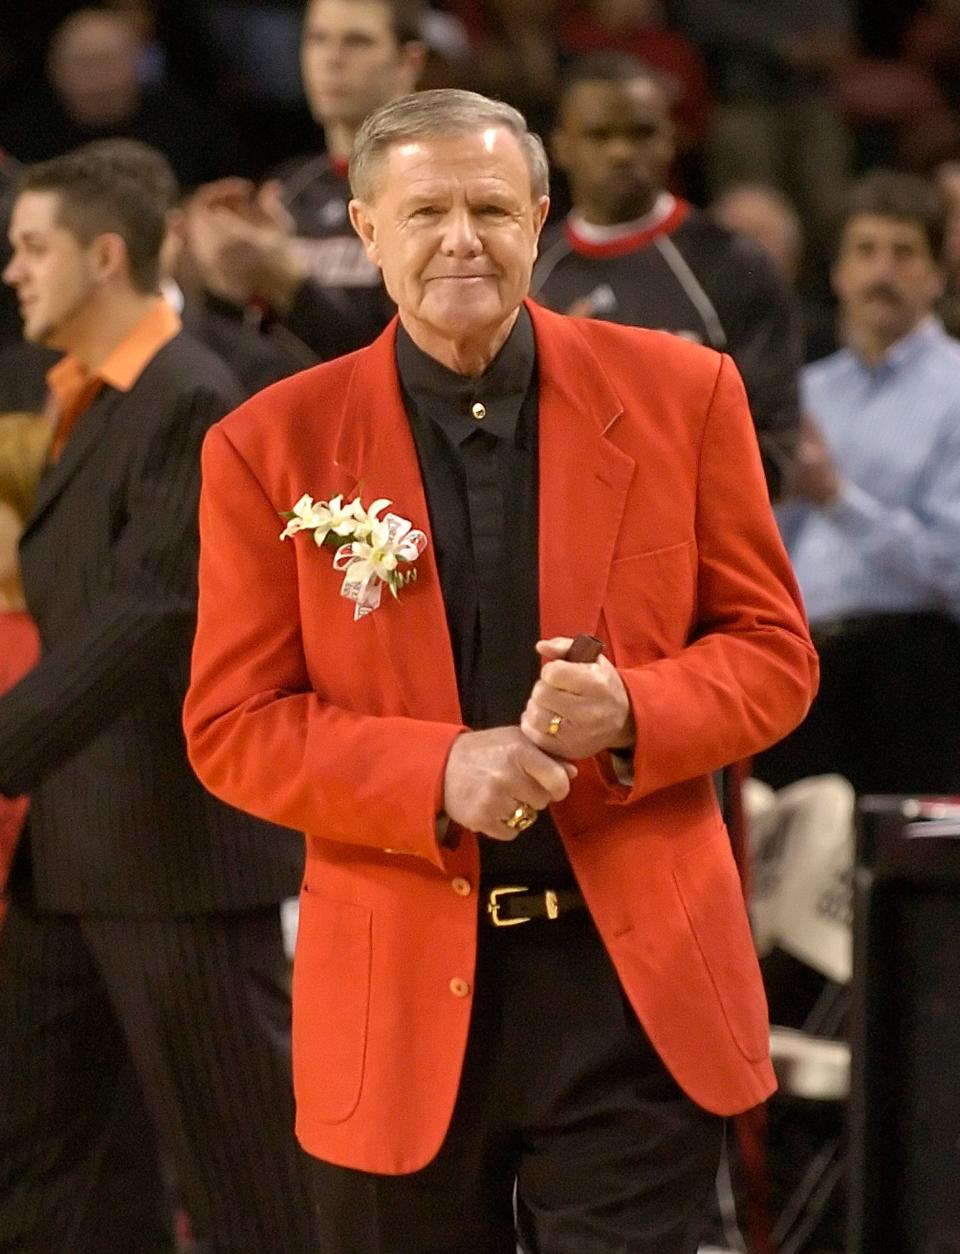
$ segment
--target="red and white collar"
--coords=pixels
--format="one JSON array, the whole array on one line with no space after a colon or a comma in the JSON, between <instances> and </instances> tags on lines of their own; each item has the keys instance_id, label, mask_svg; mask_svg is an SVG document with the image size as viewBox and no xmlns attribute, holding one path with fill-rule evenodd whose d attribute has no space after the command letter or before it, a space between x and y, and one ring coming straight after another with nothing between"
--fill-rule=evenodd
<instances>
[{"instance_id":1,"label":"red and white collar","mask_svg":"<svg viewBox=\"0 0 960 1254\"><path fill-rule=\"evenodd\" d=\"M565 236L574 250L588 257L605 258L620 256L644 247L657 237L672 233L688 216L692 206L664 190L659 194L653 207L646 215L628 222L605 226L588 223L575 210L568 215L565 225Z\"/></svg>"}]
</instances>

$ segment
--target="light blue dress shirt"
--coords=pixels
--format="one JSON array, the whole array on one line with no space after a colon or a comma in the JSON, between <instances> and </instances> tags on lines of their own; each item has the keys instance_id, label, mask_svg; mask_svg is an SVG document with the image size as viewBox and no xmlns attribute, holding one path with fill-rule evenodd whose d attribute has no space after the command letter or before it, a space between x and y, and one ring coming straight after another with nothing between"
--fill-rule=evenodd
<instances>
[{"instance_id":1,"label":"light blue dress shirt","mask_svg":"<svg viewBox=\"0 0 960 1254\"><path fill-rule=\"evenodd\" d=\"M951 339L932 316L896 344L877 366L868 366L849 348L804 368L800 390L805 410L820 424L845 484L838 501L826 508L795 500L777 508L778 517L812 623L860 614L940 610L960 620L960 343Z\"/></svg>"}]
</instances>

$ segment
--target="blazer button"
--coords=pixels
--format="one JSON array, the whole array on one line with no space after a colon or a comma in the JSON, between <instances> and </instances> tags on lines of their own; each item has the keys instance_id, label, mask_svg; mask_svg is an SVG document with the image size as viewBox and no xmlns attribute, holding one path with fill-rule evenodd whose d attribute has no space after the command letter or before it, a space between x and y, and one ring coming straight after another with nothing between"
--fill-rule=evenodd
<instances>
[{"instance_id":1,"label":"blazer button","mask_svg":"<svg viewBox=\"0 0 960 1254\"><path fill-rule=\"evenodd\" d=\"M454 892L458 895L465 897L469 896L472 890L470 882L466 878L460 877L456 877L451 882L451 886Z\"/></svg>"},{"instance_id":2,"label":"blazer button","mask_svg":"<svg viewBox=\"0 0 960 1254\"><path fill-rule=\"evenodd\" d=\"M462 978L457 977L450 980L449 987L452 994L459 998L466 998L470 993L470 985Z\"/></svg>"}]
</instances>

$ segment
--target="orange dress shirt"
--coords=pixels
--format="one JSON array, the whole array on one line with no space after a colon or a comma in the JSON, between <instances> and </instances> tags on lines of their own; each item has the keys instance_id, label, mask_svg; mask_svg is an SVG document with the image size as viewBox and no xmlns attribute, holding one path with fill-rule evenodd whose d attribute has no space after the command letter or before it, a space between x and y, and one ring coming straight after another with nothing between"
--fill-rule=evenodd
<instances>
[{"instance_id":1,"label":"orange dress shirt","mask_svg":"<svg viewBox=\"0 0 960 1254\"><path fill-rule=\"evenodd\" d=\"M91 374L75 355L68 354L51 368L47 375L56 427L50 450L50 459L53 463L59 458L71 430L106 384L124 392L131 389L145 368L161 348L178 334L182 327L181 320L164 299L159 297L129 333L109 354L95 374Z\"/></svg>"}]
</instances>

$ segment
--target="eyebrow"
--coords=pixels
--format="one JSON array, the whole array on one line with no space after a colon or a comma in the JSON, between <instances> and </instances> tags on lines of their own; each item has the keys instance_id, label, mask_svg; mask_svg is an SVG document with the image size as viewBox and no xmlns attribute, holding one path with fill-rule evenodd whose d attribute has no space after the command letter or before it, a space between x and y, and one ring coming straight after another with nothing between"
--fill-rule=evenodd
<instances>
[{"instance_id":1,"label":"eyebrow","mask_svg":"<svg viewBox=\"0 0 960 1254\"><path fill-rule=\"evenodd\" d=\"M338 35L344 38L362 37L367 38L374 38L375 34L364 27L355 27L337 31L321 25L305 25L302 34L303 39L327 37Z\"/></svg>"}]
</instances>

